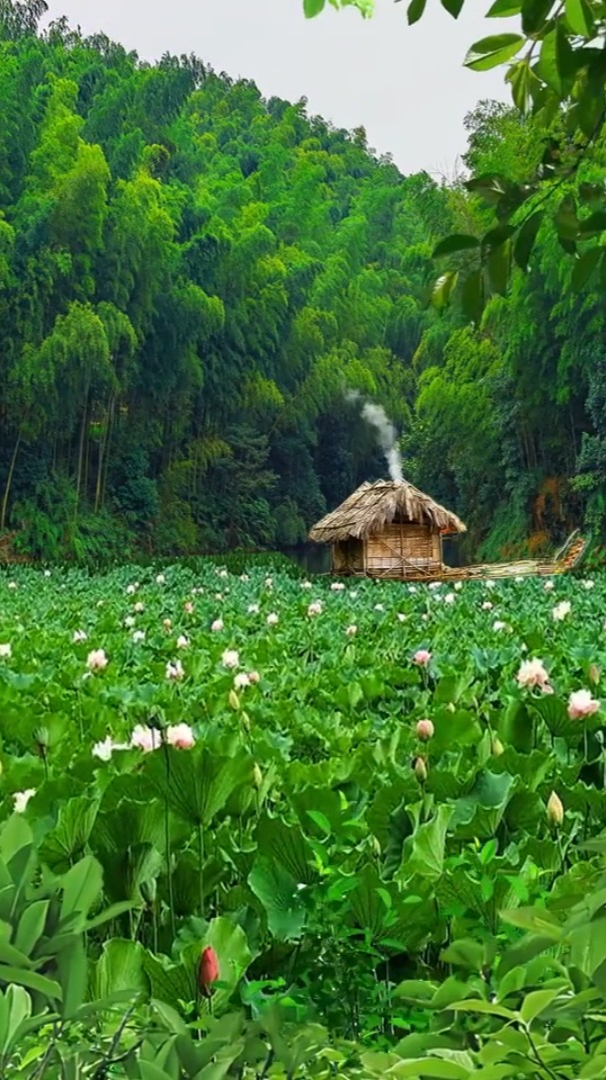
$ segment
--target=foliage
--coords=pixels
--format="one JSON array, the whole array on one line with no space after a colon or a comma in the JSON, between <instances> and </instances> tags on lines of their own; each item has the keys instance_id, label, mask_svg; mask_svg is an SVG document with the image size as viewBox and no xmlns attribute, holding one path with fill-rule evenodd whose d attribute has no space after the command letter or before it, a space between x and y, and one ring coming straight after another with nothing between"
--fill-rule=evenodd
<instances>
[{"instance_id":1,"label":"foliage","mask_svg":"<svg viewBox=\"0 0 606 1080\"><path fill-rule=\"evenodd\" d=\"M253 83L218 74L195 57L166 57L152 67L100 35L87 39L60 20L41 33L35 29L44 4L3 2L0 11L0 95L3 103L0 160L0 529L18 533L17 550L39 558L90 560L122 550L165 555L295 544L306 537L310 524L350 486L384 470L384 462L359 414L345 424L345 392L352 387L390 406L398 426L409 416L410 364L424 327L438 320L423 304L431 250L449 213L447 196L426 174L404 180L390 159L369 151L363 131L348 133L306 113L305 101L264 100Z\"/></svg>"},{"instance_id":2,"label":"foliage","mask_svg":"<svg viewBox=\"0 0 606 1080\"><path fill-rule=\"evenodd\" d=\"M20 569L0 580L0 762L0 915L4 929L0 946L0 1052L23 1077L52 1076L114 1062L113 1075L159 1079L150 1061L171 1080L213 1069L224 1076L329 1076L334 1065L342 1076L474 1077L481 1069L501 1079L597 1076L603 1068L604 741L601 711L571 720L567 701L580 690L600 694L604 656L602 619L606 581L532 580L465 584L461 590L358 582L338 590L253 563L243 570L206 559L197 564L119 569L104 574ZM200 951L211 944L218 956L220 976L210 1004L195 988ZM519 685L520 662L542 656L552 694ZM142 724L157 748L146 753L130 742ZM412 662L422 646L433 654L427 667ZM166 677L179 657L182 677ZM562 803L554 817L552 791Z\"/></svg>"},{"instance_id":3,"label":"foliage","mask_svg":"<svg viewBox=\"0 0 606 1080\"><path fill-rule=\"evenodd\" d=\"M494 0L486 14L489 20L516 18L516 31L491 33L470 47L464 63L471 70L482 72L507 64L505 79L510 86L514 105L522 117L530 117L542 134L542 150L524 176L512 176L510 171L476 169L465 187L494 211L494 220L486 231L453 233L436 245L434 257L474 253L438 278L433 291L434 302L442 307L458 289L464 312L471 321L479 321L489 297L505 293L514 265L526 272L538 234L550 223L564 252L573 258L572 284L577 288L592 277L606 281L606 257L601 240L606 228L606 195L602 179L591 174L591 167L602 163L606 112L605 101L606 71L603 60L603 40L606 29L606 13L600 0L566 0L558 5L540 0ZM427 0L410 0L406 9L409 25L423 18ZM456 20L463 9L465 0L441 0L442 6ZM307 17L318 15L325 6L325 0L303 4ZM356 5L364 15L372 14L373 6L361 0Z\"/></svg>"}]
</instances>

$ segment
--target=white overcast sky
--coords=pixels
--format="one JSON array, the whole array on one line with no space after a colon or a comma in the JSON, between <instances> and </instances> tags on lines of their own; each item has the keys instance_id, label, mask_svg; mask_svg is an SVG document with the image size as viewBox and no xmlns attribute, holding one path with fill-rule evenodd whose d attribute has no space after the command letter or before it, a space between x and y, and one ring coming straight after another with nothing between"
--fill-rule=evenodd
<instances>
[{"instance_id":1,"label":"white overcast sky","mask_svg":"<svg viewBox=\"0 0 606 1080\"><path fill-rule=\"evenodd\" d=\"M375 18L365 21L351 8L338 13L331 9L311 22L304 19L301 0L49 0L51 17L65 15L86 34L101 30L148 61L167 53L194 53L220 71L254 80L264 95L294 100L306 96L310 113L321 115L340 127L366 126L369 144L381 153L390 152L404 173L425 169L432 173L451 176L465 145L463 117L482 97L508 99L502 69L486 73L471 73L461 66L468 46L478 39L504 29L503 21L483 19L490 0L467 0L462 14L456 22L433 0L420 23L410 29L406 21L406 3L378 0Z\"/></svg>"}]
</instances>

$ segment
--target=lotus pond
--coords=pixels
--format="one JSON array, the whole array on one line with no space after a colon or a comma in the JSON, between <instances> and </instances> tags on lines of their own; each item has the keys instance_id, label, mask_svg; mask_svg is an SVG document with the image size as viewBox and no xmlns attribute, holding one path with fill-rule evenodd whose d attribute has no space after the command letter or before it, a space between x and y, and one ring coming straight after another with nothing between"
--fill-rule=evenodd
<instances>
[{"instance_id":1,"label":"lotus pond","mask_svg":"<svg viewBox=\"0 0 606 1080\"><path fill-rule=\"evenodd\" d=\"M606 578L465 582L462 587L303 579L296 570L256 565L236 571L202 559L198 564L122 569L96 575L74 570L11 570L0 575L0 985L14 984L0 1002L0 1066L34 1077L61 1077L61 1036L75 1023L81 1075L133 1076L148 1080L225 1077L382 1076L491 1080L596 1077L606 1075L606 875L606 756L600 700L606 669ZM31 1028L10 1027L8 994L22 994ZM206 948L213 973L202 986L200 958ZM44 1022L55 1034L56 1058L49 1054ZM83 1018L95 1016L81 1046Z\"/></svg>"}]
</instances>

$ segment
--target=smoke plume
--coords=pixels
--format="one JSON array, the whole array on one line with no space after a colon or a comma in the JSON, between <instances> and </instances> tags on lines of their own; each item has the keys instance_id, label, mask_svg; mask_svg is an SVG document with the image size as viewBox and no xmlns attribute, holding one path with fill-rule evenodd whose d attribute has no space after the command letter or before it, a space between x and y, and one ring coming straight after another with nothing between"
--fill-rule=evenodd
<instances>
[{"instance_id":1,"label":"smoke plume","mask_svg":"<svg viewBox=\"0 0 606 1080\"><path fill-rule=\"evenodd\" d=\"M392 481L403 481L403 470L401 456L397 440L397 431L381 406L364 400L359 391L349 390L346 394L346 400L353 403L362 403L361 415L377 432L379 443L385 455L388 466L389 474Z\"/></svg>"}]
</instances>

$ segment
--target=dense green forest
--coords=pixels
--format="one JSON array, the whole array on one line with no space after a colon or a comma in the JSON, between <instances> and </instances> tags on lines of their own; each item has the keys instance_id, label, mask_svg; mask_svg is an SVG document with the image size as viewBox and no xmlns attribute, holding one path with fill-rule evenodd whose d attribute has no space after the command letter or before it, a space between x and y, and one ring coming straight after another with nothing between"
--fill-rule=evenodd
<instances>
[{"instance_id":1,"label":"dense green forest","mask_svg":"<svg viewBox=\"0 0 606 1080\"><path fill-rule=\"evenodd\" d=\"M426 174L403 177L392 161L370 151L363 128L349 133L307 113L305 101L264 100L253 83L218 74L198 58L166 56L151 66L101 35L85 39L62 20L41 31L42 0L18 4L0 0L0 530L18 551L49 558L287 546L301 541L314 520L363 480L386 472L379 445L348 390L384 405L401 434L405 475L460 513L469 525L468 551L489 556L540 549L580 523L599 530L606 507L606 360L603 355L604 302L597 292L569 290L570 262L548 227L540 235L529 274L514 276L508 295L491 299L479 328L471 328L458 308L437 313L428 302L436 267L430 254L445 231L474 232L489 226L492 212L459 184L440 184ZM519 181L534 172L546 145L539 125L493 103L482 102L469 118L465 165L480 173L504 172Z\"/></svg>"}]
</instances>

